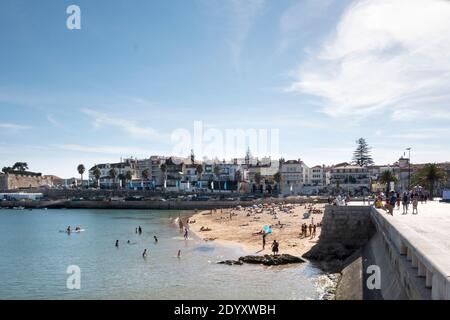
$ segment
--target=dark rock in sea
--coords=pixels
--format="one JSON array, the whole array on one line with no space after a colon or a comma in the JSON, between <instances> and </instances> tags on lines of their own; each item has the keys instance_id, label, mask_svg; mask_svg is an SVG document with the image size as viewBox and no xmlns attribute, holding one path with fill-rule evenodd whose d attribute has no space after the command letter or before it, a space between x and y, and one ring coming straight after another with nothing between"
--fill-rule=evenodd
<instances>
[{"instance_id":1,"label":"dark rock in sea","mask_svg":"<svg viewBox=\"0 0 450 320\"><path fill-rule=\"evenodd\" d=\"M217 263L219 264L234 265L242 265L243 263L244 262L233 260L224 260L226 261L221 261Z\"/></svg>"},{"instance_id":2,"label":"dark rock in sea","mask_svg":"<svg viewBox=\"0 0 450 320\"><path fill-rule=\"evenodd\" d=\"M287 254L282 254L280 255L268 255L258 256L252 255L241 257L240 256L239 261L246 263L253 264L262 264L268 266L277 265L281 265L297 263L301 263L305 262L304 260L298 257Z\"/></svg>"}]
</instances>

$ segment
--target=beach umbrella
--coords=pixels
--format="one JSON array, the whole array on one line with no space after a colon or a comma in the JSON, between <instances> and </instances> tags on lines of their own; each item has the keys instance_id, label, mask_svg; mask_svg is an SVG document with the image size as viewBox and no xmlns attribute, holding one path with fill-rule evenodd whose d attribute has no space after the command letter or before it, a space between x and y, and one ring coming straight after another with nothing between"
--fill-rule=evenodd
<instances>
[{"instance_id":1,"label":"beach umbrella","mask_svg":"<svg viewBox=\"0 0 450 320\"><path fill-rule=\"evenodd\" d=\"M272 231L270 227L266 225L263 227L263 230L265 233L272 234Z\"/></svg>"}]
</instances>

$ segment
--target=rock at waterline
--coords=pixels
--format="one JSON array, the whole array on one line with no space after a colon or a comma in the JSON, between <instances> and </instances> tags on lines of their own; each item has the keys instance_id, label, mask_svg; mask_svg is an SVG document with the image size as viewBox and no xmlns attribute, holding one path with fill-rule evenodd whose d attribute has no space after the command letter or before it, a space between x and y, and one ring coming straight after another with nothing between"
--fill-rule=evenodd
<instances>
[{"instance_id":1,"label":"rock at waterline","mask_svg":"<svg viewBox=\"0 0 450 320\"><path fill-rule=\"evenodd\" d=\"M270 255L256 256L252 255L241 257L240 256L239 261L246 263L253 264L262 264L268 266L277 265L281 265L297 263L301 263L305 262L304 260L298 257L287 254L282 254L280 255Z\"/></svg>"}]
</instances>

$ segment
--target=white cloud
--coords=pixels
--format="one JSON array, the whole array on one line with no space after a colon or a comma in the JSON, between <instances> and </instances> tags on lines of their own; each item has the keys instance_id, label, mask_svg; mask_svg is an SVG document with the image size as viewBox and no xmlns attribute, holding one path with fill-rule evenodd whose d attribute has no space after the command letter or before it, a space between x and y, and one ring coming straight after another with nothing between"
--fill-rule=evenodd
<instances>
[{"instance_id":1,"label":"white cloud","mask_svg":"<svg viewBox=\"0 0 450 320\"><path fill-rule=\"evenodd\" d=\"M0 130L3 132L16 133L20 131L27 130L31 129L32 128L28 126L11 123L0 123Z\"/></svg>"},{"instance_id":2,"label":"white cloud","mask_svg":"<svg viewBox=\"0 0 450 320\"><path fill-rule=\"evenodd\" d=\"M321 111L333 117L346 116L368 116L378 112L394 111L394 119L398 120L400 109L413 114L432 106L437 112L448 112L450 98L446 94L450 85L450 2L438 0L365 0L356 2L346 10L335 30L326 40L316 54L303 64L296 73L296 80L287 90L301 92L322 98L324 105Z\"/></svg>"},{"instance_id":3,"label":"white cloud","mask_svg":"<svg viewBox=\"0 0 450 320\"><path fill-rule=\"evenodd\" d=\"M58 144L54 147L64 150L77 152L90 153L97 153L113 155L136 156L143 156L145 157L149 155L150 151L149 149L129 147L113 146L86 146L75 144Z\"/></svg>"},{"instance_id":4,"label":"white cloud","mask_svg":"<svg viewBox=\"0 0 450 320\"><path fill-rule=\"evenodd\" d=\"M137 139L154 140L159 140L164 138L164 136L154 129L149 127L144 127L140 126L134 121L119 117L111 116L104 113L99 112L89 109L82 109L83 113L93 118L93 124L95 128L99 128L105 126L109 126L116 127L126 133L130 136Z\"/></svg>"}]
</instances>

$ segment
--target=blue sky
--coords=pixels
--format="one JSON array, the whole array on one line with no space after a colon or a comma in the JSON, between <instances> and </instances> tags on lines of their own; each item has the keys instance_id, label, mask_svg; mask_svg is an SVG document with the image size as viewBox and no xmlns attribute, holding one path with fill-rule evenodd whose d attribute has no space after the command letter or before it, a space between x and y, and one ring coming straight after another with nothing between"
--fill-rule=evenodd
<instances>
[{"instance_id":1,"label":"blue sky","mask_svg":"<svg viewBox=\"0 0 450 320\"><path fill-rule=\"evenodd\" d=\"M201 121L205 127L221 130L241 128L279 130L279 153L286 158L300 158L310 165L350 161L356 138L365 137L373 148L373 155L377 163L394 163L407 147L412 147L412 162L450 161L450 2L436 0L321 0L185 0L157 1L55 0L37 1L3 0L0 4L0 167L26 160L32 170L67 177L76 175L76 164L83 163L88 167L96 163L119 160L123 156L147 157L153 154L170 154L174 149L173 132L180 129L192 132L195 121ZM81 7L81 30L68 30L66 9L71 3Z\"/></svg>"}]
</instances>

